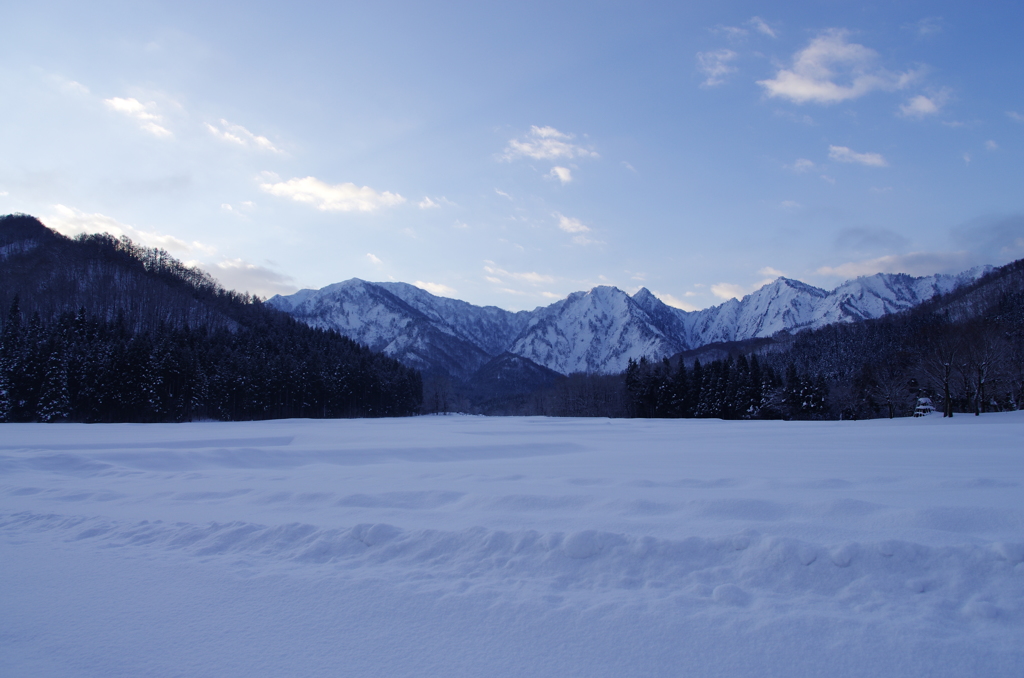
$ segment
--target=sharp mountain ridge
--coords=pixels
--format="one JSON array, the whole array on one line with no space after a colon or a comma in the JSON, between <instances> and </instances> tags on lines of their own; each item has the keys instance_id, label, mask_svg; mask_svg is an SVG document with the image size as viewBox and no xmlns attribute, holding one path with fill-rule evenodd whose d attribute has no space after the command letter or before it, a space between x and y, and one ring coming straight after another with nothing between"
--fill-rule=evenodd
<instances>
[{"instance_id":1,"label":"sharp mountain ridge","mask_svg":"<svg viewBox=\"0 0 1024 678\"><path fill-rule=\"evenodd\" d=\"M857 322L909 309L939 294L945 294L974 281L993 269L985 265L954 275L940 274L922 277L881 273L851 280L830 291L782 277L744 297L698 311L686 311L667 305L644 287L631 296L617 287L603 286L574 293L550 305L519 313L437 296L409 284L397 282L373 283L354 278L319 289L272 297L267 303L312 326L334 330L425 372L449 375L466 380L491 360L508 352L559 373L615 373L624 370L629 360L644 356L656 360L713 343L768 337L782 331L812 330L832 323Z\"/></svg>"}]
</instances>

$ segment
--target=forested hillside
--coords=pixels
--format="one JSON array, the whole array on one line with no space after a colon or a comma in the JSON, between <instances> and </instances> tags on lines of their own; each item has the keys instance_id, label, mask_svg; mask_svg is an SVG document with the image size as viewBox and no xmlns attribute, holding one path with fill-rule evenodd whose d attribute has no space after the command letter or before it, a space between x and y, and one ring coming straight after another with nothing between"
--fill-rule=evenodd
<instances>
[{"instance_id":1,"label":"forested hillside","mask_svg":"<svg viewBox=\"0 0 1024 678\"><path fill-rule=\"evenodd\" d=\"M1019 409L1024 392L1024 259L996 269L975 283L934 298L909 311L863 322L836 324L790 336L783 334L757 346L724 344L681 355L672 361L632 363L624 376L628 413L633 416L656 417L786 418L824 419L906 416L914 412L919 398L928 398L943 415ZM699 355L716 357L702 365Z\"/></svg>"},{"instance_id":2,"label":"forested hillside","mask_svg":"<svg viewBox=\"0 0 1024 678\"><path fill-rule=\"evenodd\" d=\"M480 404L455 387L443 393L450 408L489 414L622 417L758 419L857 419L912 415L920 398L929 398L937 411L946 415L1020 409L1024 393L1024 259L993 270L975 282L929 300L916 308L871 320L837 323L816 329L733 342L717 342L661 360L631 360L623 374L576 374L559 377L513 399ZM426 391L428 409L434 410L438 386L429 381Z\"/></svg>"},{"instance_id":3,"label":"forested hillside","mask_svg":"<svg viewBox=\"0 0 1024 678\"><path fill-rule=\"evenodd\" d=\"M157 422L208 418L229 420L300 417L401 416L417 412L423 397L419 373L334 332L310 328L248 295L224 290L207 273L183 264L159 249L143 248L107 235L81 236L73 240L50 231L32 216L12 215L0 217L0 302L6 310L0 335L0 421Z\"/></svg>"}]
</instances>

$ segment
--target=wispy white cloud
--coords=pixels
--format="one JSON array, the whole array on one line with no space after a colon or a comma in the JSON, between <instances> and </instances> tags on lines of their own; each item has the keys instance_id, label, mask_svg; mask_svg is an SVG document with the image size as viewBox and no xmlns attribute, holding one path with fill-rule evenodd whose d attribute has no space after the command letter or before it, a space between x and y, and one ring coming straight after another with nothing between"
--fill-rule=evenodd
<instances>
[{"instance_id":1,"label":"wispy white cloud","mask_svg":"<svg viewBox=\"0 0 1024 678\"><path fill-rule=\"evenodd\" d=\"M751 292L755 291L765 286L770 284L779 278L784 276L783 272L770 266L766 266L758 270L758 274L765 277L749 288Z\"/></svg>"},{"instance_id":2,"label":"wispy white cloud","mask_svg":"<svg viewBox=\"0 0 1024 678\"><path fill-rule=\"evenodd\" d=\"M966 153L963 153L962 157L966 165L968 165L971 163L972 157L970 153L968 152L964 152Z\"/></svg>"},{"instance_id":3,"label":"wispy white cloud","mask_svg":"<svg viewBox=\"0 0 1024 678\"><path fill-rule=\"evenodd\" d=\"M860 164L873 167L885 167L889 164L882 155L877 153L858 153L845 146L829 146L829 158L839 162Z\"/></svg>"},{"instance_id":4,"label":"wispy white cloud","mask_svg":"<svg viewBox=\"0 0 1024 678\"><path fill-rule=\"evenodd\" d=\"M219 282L227 288L239 291L243 291L263 297L269 297L277 294L286 295L296 292L298 288L294 283L294 278L276 271L269 267L248 262L240 259L227 259L217 263L210 271Z\"/></svg>"},{"instance_id":5,"label":"wispy white cloud","mask_svg":"<svg viewBox=\"0 0 1024 678\"><path fill-rule=\"evenodd\" d=\"M814 162L805 158L798 158L789 168L798 173L802 173L814 170L816 166Z\"/></svg>"},{"instance_id":6,"label":"wispy white cloud","mask_svg":"<svg viewBox=\"0 0 1024 678\"><path fill-rule=\"evenodd\" d=\"M164 127L162 116L155 112L157 109L156 104L151 102L144 104L133 98L123 98L115 97L103 100L109 109L125 115L137 121L140 127L147 132L161 138L165 138L173 136L172 132Z\"/></svg>"},{"instance_id":7,"label":"wispy white cloud","mask_svg":"<svg viewBox=\"0 0 1024 678\"><path fill-rule=\"evenodd\" d=\"M497 188L494 188L495 192L500 196L504 197L511 201L513 200L512 196L506 192L503 191Z\"/></svg>"},{"instance_id":8,"label":"wispy white cloud","mask_svg":"<svg viewBox=\"0 0 1024 678\"><path fill-rule=\"evenodd\" d=\"M748 21L748 25L752 26L754 30L762 34L774 38L778 37L776 31L764 20L761 17L755 16Z\"/></svg>"},{"instance_id":9,"label":"wispy white cloud","mask_svg":"<svg viewBox=\"0 0 1024 678\"><path fill-rule=\"evenodd\" d=\"M507 161L525 157L540 160L552 160L582 158L598 158L599 154L591 149L572 143L576 135L564 133L550 126L541 127L537 126L531 126L530 131L523 139L511 139L501 158Z\"/></svg>"},{"instance_id":10,"label":"wispy white cloud","mask_svg":"<svg viewBox=\"0 0 1024 678\"><path fill-rule=\"evenodd\" d=\"M979 263L976 255L967 251L955 252L916 252L900 255L890 255L858 261L847 262L834 267L824 266L815 271L818 275L836 278L849 279L879 273L904 273L916 276L932 275L938 273L950 273L959 272Z\"/></svg>"},{"instance_id":11,"label":"wispy white cloud","mask_svg":"<svg viewBox=\"0 0 1024 678\"><path fill-rule=\"evenodd\" d=\"M931 115L937 114L943 106L947 103L949 96L949 91L944 89L930 96L920 95L914 96L910 100L899 107L900 114L904 117L917 118L919 119Z\"/></svg>"},{"instance_id":12,"label":"wispy white cloud","mask_svg":"<svg viewBox=\"0 0 1024 678\"><path fill-rule=\"evenodd\" d=\"M994 140L987 140L984 145L986 150L993 151L1000 149L998 145Z\"/></svg>"},{"instance_id":13,"label":"wispy white cloud","mask_svg":"<svg viewBox=\"0 0 1024 678\"><path fill-rule=\"evenodd\" d=\"M660 300L670 306L686 311L693 311L700 310L698 306L667 293L657 292L651 292Z\"/></svg>"},{"instance_id":14,"label":"wispy white cloud","mask_svg":"<svg viewBox=\"0 0 1024 678\"><path fill-rule=\"evenodd\" d=\"M765 286L770 284L780 277L784 276L783 272L770 266L765 266L758 270L757 274L763 277L752 284L747 286L733 283L726 283L724 282L711 285L710 290L713 295L720 299L727 300L735 298L739 299L760 289ZM693 293L687 293L687 296L697 296ZM702 287L702 285L697 285L697 287Z\"/></svg>"},{"instance_id":15,"label":"wispy white cloud","mask_svg":"<svg viewBox=\"0 0 1024 678\"><path fill-rule=\"evenodd\" d=\"M62 76L54 74L46 78L65 94L74 95L88 95L91 93L88 87L76 81L65 78Z\"/></svg>"},{"instance_id":16,"label":"wispy white cloud","mask_svg":"<svg viewBox=\"0 0 1024 678\"><path fill-rule=\"evenodd\" d=\"M698 52L696 56L698 68L706 77L702 85L706 87L712 87L724 83L725 76L738 70L735 66L729 65L739 56L735 51L728 49L720 49L715 51L705 52Z\"/></svg>"},{"instance_id":17,"label":"wispy white cloud","mask_svg":"<svg viewBox=\"0 0 1024 678\"><path fill-rule=\"evenodd\" d=\"M443 284L430 282L416 281L412 284L436 296L450 296L456 294L456 290Z\"/></svg>"},{"instance_id":18,"label":"wispy white cloud","mask_svg":"<svg viewBox=\"0 0 1024 678\"><path fill-rule=\"evenodd\" d=\"M517 279L534 284L545 284L554 282L554 278L550 275L546 275L535 272L523 272L521 273L512 273L511 275Z\"/></svg>"},{"instance_id":19,"label":"wispy white cloud","mask_svg":"<svg viewBox=\"0 0 1024 678\"><path fill-rule=\"evenodd\" d=\"M939 105L932 99L923 95L918 95L909 100L907 103L900 105L900 113L905 117L912 117L921 118L928 115L933 115L939 111Z\"/></svg>"},{"instance_id":20,"label":"wispy white cloud","mask_svg":"<svg viewBox=\"0 0 1024 678\"><path fill-rule=\"evenodd\" d=\"M802 208L803 206L802 204L796 201L792 200L785 200L780 203L780 207L784 209L790 210L794 210Z\"/></svg>"},{"instance_id":21,"label":"wispy white cloud","mask_svg":"<svg viewBox=\"0 0 1024 678\"><path fill-rule=\"evenodd\" d=\"M366 258L372 263L376 265L380 265L383 261L372 253L367 253Z\"/></svg>"},{"instance_id":22,"label":"wispy white cloud","mask_svg":"<svg viewBox=\"0 0 1024 678\"><path fill-rule=\"evenodd\" d=\"M59 204L53 206L53 212L41 219L50 228L66 236L72 237L82 234L106 233L117 238L125 236L137 244L148 247L160 248L178 257L195 257L201 255L212 255L217 251L214 247L195 241L189 243L174 236L141 230L100 213L87 213L78 209Z\"/></svg>"},{"instance_id":23,"label":"wispy white cloud","mask_svg":"<svg viewBox=\"0 0 1024 678\"><path fill-rule=\"evenodd\" d=\"M579 219L567 217L557 212L555 214L559 221L558 225L561 230L570 233L585 233L591 230L588 226L584 225Z\"/></svg>"},{"instance_id":24,"label":"wispy white cloud","mask_svg":"<svg viewBox=\"0 0 1024 678\"><path fill-rule=\"evenodd\" d=\"M718 283L711 286L710 291L717 297L724 300L736 298L741 298L747 294L746 289L740 285L729 283Z\"/></svg>"},{"instance_id":25,"label":"wispy white cloud","mask_svg":"<svg viewBox=\"0 0 1024 678\"><path fill-rule=\"evenodd\" d=\"M604 241L596 240L585 234L590 233L591 229L576 218L571 218L556 212L554 215L559 221L558 225L560 229L568 233L574 234L572 238L573 244L584 246L605 244Z\"/></svg>"},{"instance_id":26,"label":"wispy white cloud","mask_svg":"<svg viewBox=\"0 0 1024 678\"><path fill-rule=\"evenodd\" d=\"M189 265L199 265L206 269L223 285L229 289L248 292L264 297L280 294L291 294L298 290L293 278L276 271L269 267L251 263L239 258L227 259L212 263L202 263L199 259L209 259L217 255L217 248L195 241L190 243L174 236L140 229L99 213L87 213L81 210L58 204L54 206L54 212L42 218L43 223L54 230L70 237L81 234L106 233L118 238L125 236L138 245L163 249Z\"/></svg>"},{"instance_id":27,"label":"wispy white cloud","mask_svg":"<svg viewBox=\"0 0 1024 678\"><path fill-rule=\"evenodd\" d=\"M1013 120L1020 123L1024 123L1024 114L1019 113L1015 111L1007 111L1007 116Z\"/></svg>"},{"instance_id":28,"label":"wispy white cloud","mask_svg":"<svg viewBox=\"0 0 1024 678\"><path fill-rule=\"evenodd\" d=\"M748 37L750 30L741 26L718 25L708 30L712 33L718 35L723 35L731 41L736 42L744 40ZM754 16L743 24L756 32L773 38L777 37L776 31L761 17Z\"/></svg>"},{"instance_id":29,"label":"wispy white cloud","mask_svg":"<svg viewBox=\"0 0 1024 678\"><path fill-rule=\"evenodd\" d=\"M231 123L221 118L219 127L209 123L205 124L206 128L215 136L220 139L247 148L253 148L278 153L283 153L267 137L254 134L243 126Z\"/></svg>"},{"instance_id":30,"label":"wispy white cloud","mask_svg":"<svg viewBox=\"0 0 1024 678\"><path fill-rule=\"evenodd\" d=\"M749 33L747 29L737 26L718 25L708 30L713 34L726 36L731 41L739 41L747 37Z\"/></svg>"},{"instance_id":31,"label":"wispy white cloud","mask_svg":"<svg viewBox=\"0 0 1024 678\"><path fill-rule=\"evenodd\" d=\"M394 206L405 202L405 198L398 194L386 191L379 192L367 186L359 187L352 183L330 185L314 177L310 176L303 178L295 178L282 182L261 184L260 188L266 192L279 197L289 198L295 201L315 205L320 211L340 211L345 212L354 211L371 212L386 207Z\"/></svg>"},{"instance_id":32,"label":"wispy white cloud","mask_svg":"<svg viewBox=\"0 0 1024 678\"><path fill-rule=\"evenodd\" d=\"M443 206L458 206L454 203L443 196L436 199L426 196L416 204L421 209L430 209L439 208Z\"/></svg>"},{"instance_id":33,"label":"wispy white cloud","mask_svg":"<svg viewBox=\"0 0 1024 678\"><path fill-rule=\"evenodd\" d=\"M251 201L242 201L238 207L231 204L225 203L221 204L221 209L227 212L240 216L245 216L247 212L250 212L256 208L255 203Z\"/></svg>"},{"instance_id":34,"label":"wispy white cloud","mask_svg":"<svg viewBox=\"0 0 1024 678\"><path fill-rule=\"evenodd\" d=\"M891 73L875 66L878 56L875 51L859 44L847 42L848 30L831 29L814 38L807 47L794 55L792 68L780 69L772 79L758 81L770 97L781 97L799 104L811 102L822 104L831 104L858 98L876 90L892 91L902 89L915 79L917 72Z\"/></svg>"},{"instance_id":35,"label":"wispy white cloud","mask_svg":"<svg viewBox=\"0 0 1024 678\"><path fill-rule=\"evenodd\" d=\"M501 278L510 278L523 281L535 285L547 284L555 282L554 276L542 274L535 272L512 272L497 267L495 263L491 261L485 261L484 270L489 275L485 277L490 281L500 283Z\"/></svg>"},{"instance_id":36,"label":"wispy white cloud","mask_svg":"<svg viewBox=\"0 0 1024 678\"><path fill-rule=\"evenodd\" d=\"M565 167L555 166L550 170L549 176L558 180L564 185L571 182L573 179L570 169Z\"/></svg>"},{"instance_id":37,"label":"wispy white cloud","mask_svg":"<svg viewBox=\"0 0 1024 678\"><path fill-rule=\"evenodd\" d=\"M916 33L918 37L926 37L937 34L942 32L944 23L942 17L927 17L905 26Z\"/></svg>"}]
</instances>

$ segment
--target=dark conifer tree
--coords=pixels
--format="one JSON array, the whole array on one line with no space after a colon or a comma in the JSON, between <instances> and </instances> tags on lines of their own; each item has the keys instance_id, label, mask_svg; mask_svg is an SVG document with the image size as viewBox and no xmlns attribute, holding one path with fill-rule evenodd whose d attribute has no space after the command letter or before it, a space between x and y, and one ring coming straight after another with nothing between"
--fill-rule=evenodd
<instances>
[{"instance_id":1,"label":"dark conifer tree","mask_svg":"<svg viewBox=\"0 0 1024 678\"><path fill-rule=\"evenodd\" d=\"M673 416L682 417L692 417L692 409L690 405L690 388L688 375L684 360L680 359L675 373L672 380L673 406Z\"/></svg>"},{"instance_id":2,"label":"dark conifer tree","mask_svg":"<svg viewBox=\"0 0 1024 678\"><path fill-rule=\"evenodd\" d=\"M753 414L755 407L754 387L751 378L750 364L745 356L741 355L736 361L735 376L735 398L734 402L735 416L742 418L750 418Z\"/></svg>"},{"instance_id":3,"label":"dark conifer tree","mask_svg":"<svg viewBox=\"0 0 1024 678\"><path fill-rule=\"evenodd\" d=\"M46 371L37 408L37 419L42 422L58 422L68 420L72 414L71 403L68 388L67 362L66 351L63 341L58 340L57 344L52 346L47 364Z\"/></svg>"},{"instance_id":4,"label":"dark conifer tree","mask_svg":"<svg viewBox=\"0 0 1024 678\"><path fill-rule=\"evenodd\" d=\"M704 379L704 370L700 360L695 360L693 366L689 380L688 411L692 413L691 416L695 417L699 416L700 405Z\"/></svg>"},{"instance_id":5,"label":"dark conifer tree","mask_svg":"<svg viewBox=\"0 0 1024 678\"><path fill-rule=\"evenodd\" d=\"M19 297L15 295L7 314L4 326L0 335L0 422L10 421L14 415L13 410L17 395L15 381L21 355L21 318Z\"/></svg>"}]
</instances>

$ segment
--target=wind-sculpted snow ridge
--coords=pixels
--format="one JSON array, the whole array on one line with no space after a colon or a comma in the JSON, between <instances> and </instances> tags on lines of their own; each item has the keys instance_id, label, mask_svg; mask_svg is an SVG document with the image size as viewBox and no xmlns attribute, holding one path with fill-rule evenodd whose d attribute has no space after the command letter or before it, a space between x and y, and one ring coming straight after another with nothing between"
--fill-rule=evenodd
<instances>
[{"instance_id":1,"label":"wind-sculpted snow ridge","mask_svg":"<svg viewBox=\"0 0 1024 678\"><path fill-rule=\"evenodd\" d=\"M1024 556L1024 543L997 542L983 546L933 547L897 540L819 544L792 538L765 536L753 530L718 538L694 537L678 540L587 530L573 532L503 531L476 527L459 531L402 529L387 523L361 524L346 528L322 528L302 522L271 526L240 522L196 524L141 521L127 524L96 518L20 513L0 517L0 533L53 532L63 541L105 548L140 548L150 551L180 552L205 559L220 558L230 570L242 559L250 567L253 560L279 561L299 567L318 566L343 577L382 576L415 588L444 589L469 581L477 593L487 588L497 595L512 589L518 593L580 595L596 605L602 596L619 590L637 592L660 599L674 597L693 605L753 606L762 600L780 600L806 596L851 614L868 608L873 615L914 612L942 621L951 613L969 618L1024 620L1024 581L1019 576Z\"/></svg>"},{"instance_id":2,"label":"wind-sculpted snow ridge","mask_svg":"<svg viewBox=\"0 0 1024 678\"><path fill-rule=\"evenodd\" d=\"M439 297L406 283L371 283L355 279L316 290L304 290L287 297L276 296L267 302L316 327L331 328L417 368L465 378L493 357L508 351L563 374L575 372L622 372L630 360L644 356L655 360L708 344L772 336L778 332L818 328L829 324L875 318L914 307L940 293L946 293L975 280L991 270L991 266L974 268L957 275L938 275L916 278L903 274L879 274L848 281L831 292L783 277L742 298L692 313L666 305L645 288L631 296L614 287L598 286L587 292L577 292L549 306L516 313Z\"/></svg>"},{"instance_id":3,"label":"wind-sculpted snow ridge","mask_svg":"<svg viewBox=\"0 0 1024 678\"><path fill-rule=\"evenodd\" d=\"M967 417L835 422L571 419L449 416L367 420L313 420L145 425L3 424L0 450L0 676L353 676L634 678L677 675L808 678L814 676L905 678L976 675L1019 678L1024 667L1023 457L1020 452L1024 412Z\"/></svg>"}]
</instances>

